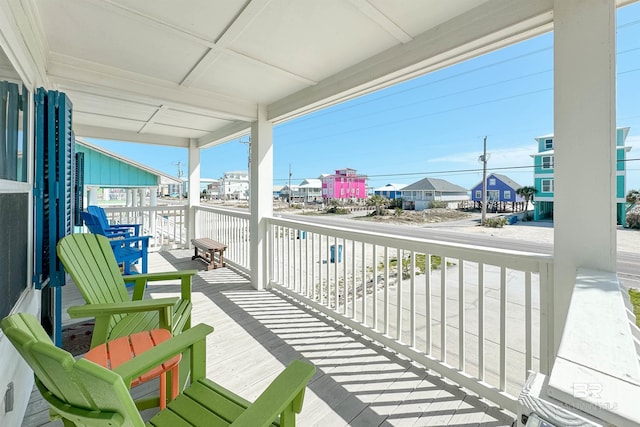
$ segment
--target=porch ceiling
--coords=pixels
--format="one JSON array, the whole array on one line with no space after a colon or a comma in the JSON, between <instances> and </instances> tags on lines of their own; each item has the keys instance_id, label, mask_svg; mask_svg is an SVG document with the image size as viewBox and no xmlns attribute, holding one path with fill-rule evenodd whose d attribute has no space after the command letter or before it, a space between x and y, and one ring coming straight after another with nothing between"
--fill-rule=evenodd
<instances>
[{"instance_id":1,"label":"porch ceiling","mask_svg":"<svg viewBox=\"0 0 640 427\"><path fill-rule=\"evenodd\" d=\"M250 122L256 118L257 104L266 104L269 118L278 122L321 108L468 58L551 29L553 0L460 0L456 1L422 0L387 1L381 0L196 0L185 2L162 0L143 2L133 0L9 0L12 11L42 82L33 82L66 92L74 104L74 128L77 135L181 146L188 146L189 137L197 139L200 148L220 143L247 132Z\"/></svg>"}]
</instances>

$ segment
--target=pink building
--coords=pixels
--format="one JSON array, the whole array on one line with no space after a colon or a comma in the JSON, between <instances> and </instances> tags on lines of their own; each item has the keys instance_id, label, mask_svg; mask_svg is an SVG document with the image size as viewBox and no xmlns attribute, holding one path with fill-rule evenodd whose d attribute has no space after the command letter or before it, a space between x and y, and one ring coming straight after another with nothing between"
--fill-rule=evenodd
<instances>
[{"instance_id":1,"label":"pink building","mask_svg":"<svg viewBox=\"0 0 640 427\"><path fill-rule=\"evenodd\" d=\"M345 168L346 169L336 170L335 174L331 175L324 175L321 177L322 185L322 196L324 200L340 199L345 200L353 199L356 200L367 198L366 183L366 176L356 174L356 170Z\"/></svg>"}]
</instances>

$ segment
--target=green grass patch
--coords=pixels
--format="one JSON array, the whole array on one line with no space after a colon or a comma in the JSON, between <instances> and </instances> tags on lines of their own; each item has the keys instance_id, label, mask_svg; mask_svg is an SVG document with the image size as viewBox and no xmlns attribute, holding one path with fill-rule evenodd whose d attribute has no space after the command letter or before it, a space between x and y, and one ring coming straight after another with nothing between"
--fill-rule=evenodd
<instances>
[{"instance_id":1,"label":"green grass patch","mask_svg":"<svg viewBox=\"0 0 640 427\"><path fill-rule=\"evenodd\" d=\"M415 266L418 271L418 274L425 274L426 270L426 260L427 256L424 254L416 254ZM402 275L403 279L408 279L411 275L410 269L411 261L409 258L402 258ZM440 268L442 263L442 257L435 255L431 255L430 263L431 265L430 270L436 270ZM394 257L389 260L389 268L397 268L398 264L398 260ZM385 267L384 262L380 262L378 266L378 271L384 270ZM448 261L446 266L451 266L454 264Z\"/></svg>"},{"instance_id":2,"label":"green grass patch","mask_svg":"<svg viewBox=\"0 0 640 427\"><path fill-rule=\"evenodd\" d=\"M640 291L631 289L629 292L631 301L632 304L634 309L634 313L636 317L636 322L639 327L640 327Z\"/></svg>"}]
</instances>

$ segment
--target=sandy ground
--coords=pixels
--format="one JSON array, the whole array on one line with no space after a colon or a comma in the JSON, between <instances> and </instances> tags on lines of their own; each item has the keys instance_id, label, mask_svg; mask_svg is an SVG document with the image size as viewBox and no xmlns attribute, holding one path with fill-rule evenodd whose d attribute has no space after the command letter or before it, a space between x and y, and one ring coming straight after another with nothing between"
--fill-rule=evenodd
<instances>
[{"instance_id":1,"label":"sandy ground","mask_svg":"<svg viewBox=\"0 0 640 427\"><path fill-rule=\"evenodd\" d=\"M454 221L448 228L443 222L439 227L446 227L447 230L465 233L481 234L512 239L531 241L553 244L554 235L553 222L518 222L512 225L507 225L501 228L480 227L476 224L471 224L456 226ZM618 251L640 253L640 230L618 228L617 233L617 243Z\"/></svg>"}]
</instances>

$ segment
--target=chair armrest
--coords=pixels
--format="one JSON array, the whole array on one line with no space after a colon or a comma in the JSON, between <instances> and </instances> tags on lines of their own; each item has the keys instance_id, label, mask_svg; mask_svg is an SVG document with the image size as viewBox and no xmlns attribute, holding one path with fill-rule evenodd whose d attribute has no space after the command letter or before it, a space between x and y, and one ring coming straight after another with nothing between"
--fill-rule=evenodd
<instances>
[{"instance_id":1,"label":"chair armrest","mask_svg":"<svg viewBox=\"0 0 640 427\"><path fill-rule=\"evenodd\" d=\"M206 354L206 336L215 330L211 326L201 323L165 341L117 367L113 371L122 377L127 385L134 379L149 371L153 367L157 366L176 355L182 353L187 349L191 349L190 355L193 366L194 361L203 365L195 371L200 375L204 375L205 366Z\"/></svg>"},{"instance_id":2,"label":"chair armrest","mask_svg":"<svg viewBox=\"0 0 640 427\"><path fill-rule=\"evenodd\" d=\"M88 304L80 306L73 306L68 308L68 313L71 318L84 317L94 317L108 315L133 313L134 312L141 312L157 310L162 310L166 307L173 307L179 301L179 297L168 297L170 298L147 299L138 301L103 304Z\"/></svg>"},{"instance_id":3,"label":"chair armrest","mask_svg":"<svg viewBox=\"0 0 640 427\"><path fill-rule=\"evenodd\" d=\"M295 414L300 412L302 408L302 402L307 384L315 372L315 366L295 359L267 388L231 425L251 427L262 426L268 426L280 415L282 425L294 425Z\"/></svg>"},{"instance_id":4,"label":"chair armrest","mask_svg":"<svg viewBox=\"0 0 640 427\"><path fill-rule=\"evenodd\" d=\"M119 239L114 240L110 240L109 242L112 246L119 245L125 243L138 242L142 241L144 245L148 245L148 242L151 237L152 236L148 235L146 236L129 236Z\"/></svg>"},{"instance_id":5,"label":"chair armrest","mask_svg":"<svg viewBox=\"0 0 640 427\"><path fill-rule=\"evenodd\" d=\"M131 236L131 233L127 231L120 231L106 230L102 230L102 232L95 233L94 231L91 231L92 233L97 234L104 234L107 238L111 239L115 239L126 238Z\"/></svg>"},{"instance_id":6,"label":"chair armrest","mask_svg":"<svg viewBox=\"0 0 640 427\"><path fill-rule=\"evenodd\" d=\"M179 271L165 272L141 274L123 276L125 284L133 282L134 284L134 290L132 300L140 300L144 297L144 293L148 282L167 280L172 280L181 279L181 298L187 300L191 300L191 288L192 276L196 275L198 271L196 270L181 270Z\"/></svg>"}]
</instances>

